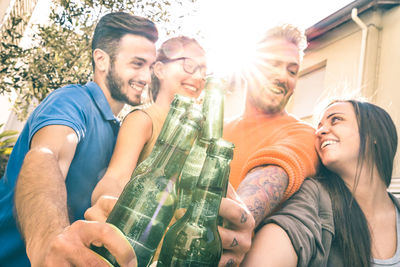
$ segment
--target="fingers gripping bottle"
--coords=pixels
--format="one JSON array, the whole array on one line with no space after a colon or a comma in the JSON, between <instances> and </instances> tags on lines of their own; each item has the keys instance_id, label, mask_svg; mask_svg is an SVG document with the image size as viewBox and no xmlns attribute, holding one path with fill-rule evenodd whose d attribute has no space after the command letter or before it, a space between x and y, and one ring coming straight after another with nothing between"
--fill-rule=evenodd
<instances>
[{"instance_id":1,"label":"fingers gripping bottle","mask_svg":"<svg viewBox=\"0 0 400 267\"><path fill-rule=\"evenodd\" d=\"M219 140L210 144L207 151L207 156L195 189L192 196L192 201L185 215L169 228L165 236L160 255L157 263L157 267L177 266L194 267L217 266L222 252L222 246L217 227L217 217L224 187L226 187L229 177L229 165L232 158L234 145L220 138Z\"/></svg>"},{"instance_id":2,"label":"fingers gripping bottle","mask_svg":"<svg viewBox=\"0 0 400 267\"><path fill-rule=\"evenodd\" d=\"M221 79L210 77L206 80L204 100L202 106L202 110L205 120L199 137L195 142L187 158L177 185L177 192L178 200L175 218L179 219L183 215L190 204L193 190L194 190L206 157L206 151L212 139L218 139L222 137L224 112L224 85Z\"/></svg>"},{"instance_id":3,"label":"fingers gripping bottle","mask_svg":"<svg viewBox=\"0 0 400 267\"><path fill-rule=\"evenodd\" d=\"M187 156L201 128L203 117L199 109L192 108L184 114L178 126L172 135L162 147L153 164L151 170L133 178L125 187L109 216L107 222L113 224L122 231L134 249L138 262L138 266L148 266L151 262L154 253L170 221L173 216L176 205L175 188L175 183L180 173ZM115 266L119 266L113 256L104 247L93 249Z\"/></svg>"},{"instance_id":4,"label":"fingers gripping bottle","mask_svg":"<svg viewBox=\"0 0 400 267\"><path fill-rule=\"evenodd\" d=\"M134 177L139 175L151 169L153 164L156 157L159 153L168 138L173 132L178 125L181 117L188 109L194 102L194 100L190 98L176 94L172 102L168 113L158 137L152 150L148 157L137 166L131 176Z\"/></svg>"}]
</instances>

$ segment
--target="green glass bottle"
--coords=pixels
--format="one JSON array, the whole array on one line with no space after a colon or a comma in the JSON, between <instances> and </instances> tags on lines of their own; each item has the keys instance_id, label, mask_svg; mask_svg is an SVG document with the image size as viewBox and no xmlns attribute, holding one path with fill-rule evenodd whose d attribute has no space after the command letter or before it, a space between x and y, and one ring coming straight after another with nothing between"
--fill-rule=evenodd
<instances>
[{"instance_id":1,"label":"green glass bottle","mask_svg":"<svg viewBox=\"0 0 400 267\"><path fill-rule=\"evenodd\" d=\"M106 221L112 224L119 228L124 234L134 249L138 260L138 266L148 266L151 262L154 253L165 231L173 216L176 205L175 188L175 183L180 173L187 156L201 128L201 124L203 120L203 116L200 110L191 107L182 117L179 125L171 136L163 146L162 149L155 159L151 170L133 178L125 187L112 211ZM113 256L103 247L99 248L92 249L108 260L113 266L119 266Z\"/></svg>"},{"instance_id":2,"label":"green glass bottle","mask_svg":"<svg viewBox=\"0 0 400 267\"><path fill-rule=\"evenodd\" d=\"M159 154L162 147L168 138L173 132L179 123L179 119L190 106L194 104L194 99L190 98L180 95L176 94L173 100L170 105L170 108L161 130L153 148L151 152L148 157L137 166L131 176L134 177L144 173L151 168L157 155Z\"/></svg>"},{"instance_id":3,"label":"green glass bottle","mask_svg":"<svg viewBox=\"0 0 400 267\"><path fill-rule=\"evenodd\" d=\"M206 80L204 100L202 106L202 110L205 120L199 137L195 142L187 158L177 185L177 190L178 202L175 217L178 219L183 216L186 210L189 206L192 198L192 193L195 187L206 157L206 152L211 140L214 139L218 139L222 137L224 112L224 85L221 79L210 77Z\"/></svg>"},{"instance_id":4,"label":"green glass bottle","mask_svg":"<svg viewBox=\"0 0 400 267\"><path fill-rule=\"evenodd\" d=\"M222 252L222 246L217 227L217 217L222 196L223 187L226 186L229 175L229 164L232 158L234 145L226 140L219 139L209 145L207 152L207 156L199 178L192 196L192 201L185 215L169 228L165 236L160 255L157 263L157 267L168 267L172 266L177 267L181 266L190 267L217 266Z\"/></svg>"}]
</instances>

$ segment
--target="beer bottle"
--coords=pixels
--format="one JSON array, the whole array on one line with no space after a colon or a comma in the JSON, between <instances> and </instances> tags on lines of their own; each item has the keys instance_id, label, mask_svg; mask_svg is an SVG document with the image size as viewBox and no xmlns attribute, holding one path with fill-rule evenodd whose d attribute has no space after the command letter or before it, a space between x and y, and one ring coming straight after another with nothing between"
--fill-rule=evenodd
<instances>
[{"instance_id":1,"label":"beer bottle","mask_svg":"<svg viewBox=\"0 0 400 267\"><path fill-rule=\"evenodd\" d=\"M124 234L134 249L138 262L138 266L148 266L169 222L173 216L176 205L175 188L175 183L180 173L187 156L200 130L203 117L200 109L192 108L182 116L181 122L172 135L163 146L160 152L155 159L151 170L133 178L125 187L109 216L106 221L112 224L119 228ZM94 251L98 253L115 266L119 266L114 257L103 247L92 247Z\"/></svg>"},{"instance_id":2,"label":"beer bottle","mask_svg":"<svg viewBox=\"0 0 400 267\"><path fill-rule=\"evenodd\" d=\"M154 161L156 157L159 153L167 139L172 133L179 123L179 120L182 115L194 102L194 100L190 98L181 95L175 94L174 98L170 105L170 108L161 130L153 148L151 152L148 157L137 166L131 176L132 177L138 176L138 175L142 174L151 168Z\"/></svg>"},{"instance_id":3,"label":"beer bottle","mask_svg":"<svg viewBox=\"0 0 400 267\"><path fill-rule=\"evenodd\" d=\"M194 266L198 267L213 266L217 266L222 252L222 246L220 237L217 228L217 217L222 196L223 187L226 186L229 175L229 164L233 154L233 144L220 138L215 142L211 142L207 150L207 156L195 189L192 196L192 201L185 215L169 228L165 236L160 255L157 263L157 267L182 266Z\"/></svg>"},{"instance_id":4,"label":"beer bottle","mask_svg":"<svg viewBox=\"0 0 400 267\"><path fill-rule=\"evenodd\" d=\"M177 187L178 204L175 214L175 218L179 219L183 215L190 204L192 197L192 193L195 187L206 157L207 148L210 143L211 139L218 139L222 137L224 112L224 88L222 80L217 78L209 77L206 82L204 100L202 106L202 110L205 120L199 137L195 142L184 165Z\"/></svg>"}]
</instances>

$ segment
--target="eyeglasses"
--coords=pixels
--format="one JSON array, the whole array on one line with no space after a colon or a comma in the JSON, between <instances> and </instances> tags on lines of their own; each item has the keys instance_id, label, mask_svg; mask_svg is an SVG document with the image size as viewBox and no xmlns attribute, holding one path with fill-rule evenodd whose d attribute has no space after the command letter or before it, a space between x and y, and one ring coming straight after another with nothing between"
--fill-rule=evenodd
<instances>
[{"instance_id":1,"label":"eyeglasses","mask_svg":"<svg viewBox=\"0 0 400 267\"><path fill-rule=\"evenodd\" d=\"M183 70L189 74L193 74L198 70L199 70L201 75L203 76L207 76L207 68L206 66L197 64L193 59L186 57L178 57L180 58L171 59L167 59L160 61L164 63L169 63L181 60L183 60Z\"/></svg>"}]
</instances>

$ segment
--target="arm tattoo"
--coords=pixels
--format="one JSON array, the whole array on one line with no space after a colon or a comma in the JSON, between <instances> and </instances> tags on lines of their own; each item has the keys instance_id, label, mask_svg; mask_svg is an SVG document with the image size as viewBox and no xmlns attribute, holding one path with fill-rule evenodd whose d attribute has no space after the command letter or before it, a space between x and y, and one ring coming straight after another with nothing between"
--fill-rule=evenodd
<instances>
[{"instance_id":1,"label":"arm tattoo","mask_svg":"<svg viewBox=\"0 0 400 267\"><path fill-rule=\"evenodd\" d=\"M238 240L237 242L236 238L234 238L230 246L232 248L238 246Z\"/></svg>"},{"instance_id":2,"label":"arm tattoo","mask_svg":"<svg viewBox=\"0 0 400 267\"><path fill-rule=\"evenodd\" d=\"M234 265L234 261L235 260L231 259L226 263L226 267L233 267Z\"/></svg>"},{"instance_id":3,"label":"arm tattoo","mask_svg":"<svg viewBox=\"0 0 400 267\"><path fill-rule=\"evenodd\" d=\"M240 223L242 223L242 224L246 222L248 217L248 215L247 214L243 212L241 215Z\"/></svg>"},{"instance_id":4,"label":"arm tattoo","mask_svg":"<svg viewBox=\"0 0 400 267\"><path fill-rule=\"evenodd\" d=\"M288 184L288 176L282 168L274 165L268 165L266 166L258 167L249 172L239 186L237 192L240 197L245 203L255 219L256 226L280 204Z\"/></svg>"}]
</instances>

